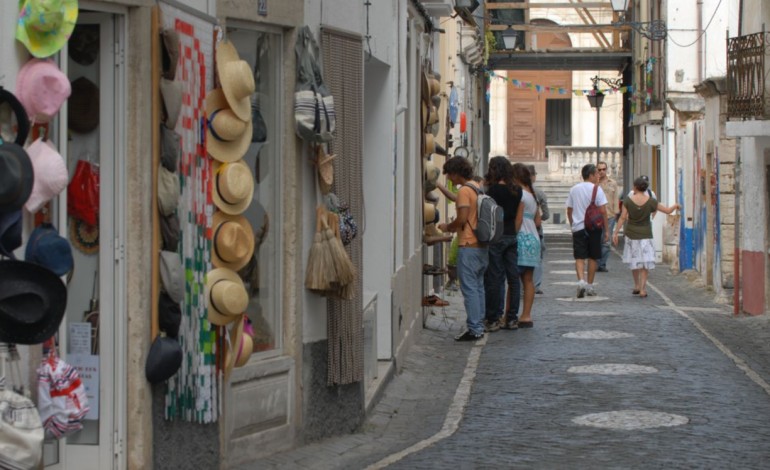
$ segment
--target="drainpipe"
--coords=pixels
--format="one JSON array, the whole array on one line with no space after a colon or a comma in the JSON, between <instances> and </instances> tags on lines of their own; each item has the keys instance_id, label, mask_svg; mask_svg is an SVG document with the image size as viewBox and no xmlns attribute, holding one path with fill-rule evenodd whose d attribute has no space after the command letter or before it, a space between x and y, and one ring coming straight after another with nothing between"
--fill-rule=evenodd
<instances>
[{"instance_id":1,"label":"drainpipe","mask_svg":"<svg viewBox=\"0 0 770 470\"><path fill-rule=\"evenodd\" d=\"M703 79L703 30L702 32L703 24L703 0L698 0L697 5L697 10L696 14L697 20L697 33L699 36L697 42L697 58L698 76L697 83L702 83Z\"/></svg>"},{"instance_id":2,"label":"drainpipe","mask_svg":"<svg viewBox=\"0 0 770 470\"><path fill-rule=\"evenodd\" d=\"M740 227L740 203L741 199L740 194L741 168L741 139L739 139L736 151L736 158L734 174L735 178L735 185L734 189L735 197L735 207L734 212L735 216L734 227L735 232L734 239L735 248L734 249L734 292L733 296L734 308L734 315L739 315L741 312L741 300L740 289L741 285L740 268L740 251L741 242L740 238L741 234Z\"/></svg>"}]
</instances>

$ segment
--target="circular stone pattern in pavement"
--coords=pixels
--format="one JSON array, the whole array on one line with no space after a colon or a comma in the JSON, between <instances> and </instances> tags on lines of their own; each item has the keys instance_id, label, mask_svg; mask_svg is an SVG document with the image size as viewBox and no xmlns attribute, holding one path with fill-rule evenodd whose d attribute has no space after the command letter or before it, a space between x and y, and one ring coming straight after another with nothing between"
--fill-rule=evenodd
<instances>
[{"instance_id":1,"label":"circular stone pattern in pavement","mask_svg":"<svg viewBox=\"0 0 770 470\"><path fill-rule=\"evenodd\" d=\"M591 311L566 311L564 312L560 312L561 315L569 316L590 317L594 317L615 316L619 314L615 312Z\"/></svg>"},{"instance_id":2,"label":"circular stone pattern in pavement","mask_svg":"<svg viewBox=\"0 0 770 470\"><path fill-rule=\"evenodd\" d=\"M621 410L608 412L589 414L574 418L573 423L580 425L607 429L624 430L634 430L647 429L661 427L670 427L683 425L688 423L689 419L683 416L669 413L637 410Z\"/></svg>"},{"instance_id":3,"label":"circular stone pattern in pavement","mask_svg":"<svg viewBox=\"0 0 770 470\"><path fill-rule=\"evenodd\" d=\"M577 331L563 334L562 336L566 338L581 339L608 339L629 338L634 337L634 334L616 331L596 330L585 330L583 331Z\"/></svg>"},{"instance_id":4,"label":"circular stone pattern in pavement","mask_svg":"<svg viewBox=\"0 0 770 470\"><path fill-rule=\"evenodd\" d=\"M583 366L572 366L567 371L568 373L581 374L614 375L626 375L649 374L653 374L658 372L658 369L653 367L634 364L595 364Z\"/></svg>"}]
</instances>

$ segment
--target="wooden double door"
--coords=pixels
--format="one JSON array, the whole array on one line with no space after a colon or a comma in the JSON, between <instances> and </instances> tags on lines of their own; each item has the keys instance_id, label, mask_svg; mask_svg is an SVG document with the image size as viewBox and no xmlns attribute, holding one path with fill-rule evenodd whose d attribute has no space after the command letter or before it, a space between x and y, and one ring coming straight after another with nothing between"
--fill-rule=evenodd
<instances>
[{"instance_id":1,"label":"wooden double door","mask_svg":"<svg viewBox=\"0 0 770 470\"><path fill-rule=\"evenodd\" d=\"M539 91L530 87L509 85L507 100L507 153L513 161L544 161L547 157L545 150L546 145L558 145L567 146L571 145L572 71L511 71L507 73L510 80L538 85L555 89L562 88L567 91L562 95L555 91Z\"/></svg>"}]
</instances>

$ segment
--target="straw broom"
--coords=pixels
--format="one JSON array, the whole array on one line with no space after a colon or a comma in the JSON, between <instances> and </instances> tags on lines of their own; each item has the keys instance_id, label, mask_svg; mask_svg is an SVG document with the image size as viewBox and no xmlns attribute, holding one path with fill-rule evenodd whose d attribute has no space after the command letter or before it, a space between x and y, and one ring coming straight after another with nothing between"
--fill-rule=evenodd
<instances>
[{"instance_id":1,"label":"straw broom","mask_svg":"<svg viewBox=\"0 0 770 470\"><path fill-rule=\"evenodd\" d=\"M328 212L326 219L327 226L325 228L326 235L329 240L329 246L331 254L337 274L337 282L341 287L352 283L356 275L356 270L351 260L342 243L339 226L339 217L336 213Z\"/></svg>"},{"instance_id":2,"label":"straw broom","mask_svg":"<svg viewBox=\"0 0 770 470\"><path fill-rule=\"evenodd\" d=\"M326 265L330 262L328 249L325 245L324 240L324 234L322 228L322 220L326 216L320 211L325 211L321 205L316 210L316 230L314 236L314 240L309 252L306 273L305 285L307 289L323 291L332 288L329 279L324 272Z\"/></svg>"}]
</instances>

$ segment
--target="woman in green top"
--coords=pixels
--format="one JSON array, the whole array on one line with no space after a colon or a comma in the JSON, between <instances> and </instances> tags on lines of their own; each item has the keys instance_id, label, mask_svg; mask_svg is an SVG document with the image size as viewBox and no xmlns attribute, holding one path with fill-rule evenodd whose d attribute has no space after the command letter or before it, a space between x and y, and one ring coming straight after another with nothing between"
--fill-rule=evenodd
<instances>
[{"instance_id":1,"label":"woman in green top","mask_svg":"<svg viewBox=\"0 0 770 470\"><path fill-rule=\"evenodd\" d=\"M632 293L641 297L647 297L646 286L649 271L655 267L655 249L653 243L651 216L656 210L669 214L680 208L679 203L669 207L661 204L647 193L649 182L641 177L634 180L634 191L623 199L622 213L613 234L613 244L617 246L618 242L618 233L627 220L624 231L625 239L623 254L623 262L629 265L634 277L635 285Z\"/></svg>"}]
</instances>

